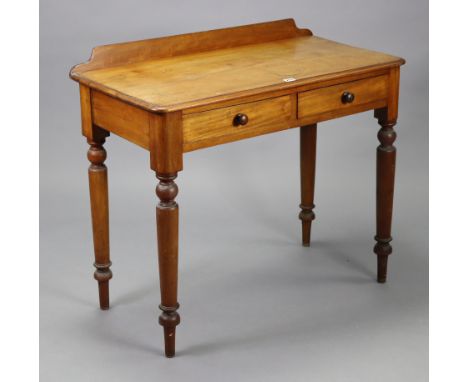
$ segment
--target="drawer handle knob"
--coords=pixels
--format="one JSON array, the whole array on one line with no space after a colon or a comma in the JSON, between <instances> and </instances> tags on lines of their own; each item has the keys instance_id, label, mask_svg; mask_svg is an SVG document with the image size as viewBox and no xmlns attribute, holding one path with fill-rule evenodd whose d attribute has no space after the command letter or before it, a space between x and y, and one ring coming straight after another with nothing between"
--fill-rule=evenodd
<instances>
[{"instance_id":1,"label":"drawer handle knob","mask_svg":"<svg viewBox=\"0 0 468 382\"><path fill-rule=\"evenodd\" d=\"M233 124L234 126L245 125L248 123L248 117L247 115L242 113L238 113L234 118L233 120Z\"/></svg>"},{"instance_id":2,"label":"drawer handle knob","mask_svg":"<svg viewBox=\"0 0 468 382\"><path fill-rule=\"evenodd\" d=\"M342 103L346 104L347 103L352 103L354 101L355 97L353 93L349 92L344 92L342 95L341 99Z\"/></svg>"}]
</instances>

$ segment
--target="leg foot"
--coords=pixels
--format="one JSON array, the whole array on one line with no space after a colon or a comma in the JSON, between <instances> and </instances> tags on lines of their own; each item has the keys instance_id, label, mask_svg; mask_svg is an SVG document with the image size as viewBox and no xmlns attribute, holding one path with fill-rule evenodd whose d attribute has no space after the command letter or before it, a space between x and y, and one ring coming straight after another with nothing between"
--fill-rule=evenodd
<instances>
[{"instance_id":1,"label":"leg foot","mask_svg":"<svg viewBox=\"0 0 468 382\"><path fill-rule=\"evenodd\" d=\"M163 311L159 317L159 322L163 327L164 331L165 353L166 357L171 358L175 356L175 341L176 327L180 322L180 317L176 310L178 309L178 303L177 306L172 308L160 305L159 308Z\"/></svg>"},{"instance_id":2,"label":"leg foot","mask_svg":"<svg viewBox=\"0 0 468 382\"><path fill-rule=\"evenodd\" d=\"M311 228L311 224L313 219L315 219L315 215L313 211L314 205L310 206L305 206L301 204L300 207L302 210L299 214L299 218L301 219L302 223L302 245L306 247L310 247Z\"/></svg>"},{"instance_id":3,"label":"leg foot","mask_svg":"<svg viewBox=\"0 0 468 382\"><path fill-rule=\"evenodd\" d=\"M96 270L94 274L94 278L98 281L99 296L100 308L103 310L109 310L109 281L112 277L112 271L110 270L111 262L107 264L99 264L95 263Z\"/></svg>"},{"instance_id":4,"label":"leg foot","mask_svg":"<svg viewBox=\"0 0 468 382\"><path fill-rule=\"evenodd\" d=\"M392 252L392 248L390 244L391 238L387 239L381 239L376 237L377 242L374 247L374 252L377 256L377 279L378 283L385 283L387 276L387 267L388 257Z\"/></svg>"}]
</instances>

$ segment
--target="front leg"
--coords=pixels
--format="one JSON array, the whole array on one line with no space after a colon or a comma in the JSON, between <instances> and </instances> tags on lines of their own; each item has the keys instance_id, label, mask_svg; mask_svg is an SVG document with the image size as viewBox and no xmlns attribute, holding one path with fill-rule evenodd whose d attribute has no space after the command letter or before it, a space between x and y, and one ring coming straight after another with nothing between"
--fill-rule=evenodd
<instances>
[{"instance_id":1,"label":"front leg","mask_svg":"<svg viewBox=\"0 0 468 382\"><path fill-rule=\"evenodd\" d=\"M88 170L89 180L90 199L92 216L93 240L94 245L95 261L94 265L96 269L94 276L98 283L100 307L103 311L109 309L109 281L112 277L109 244L109 218L108 193L107 168L104 163L106 156L106 152L103 146L105 139L105 132L99 133L97 131L92 139L87 139L90 146L87 156L91 163Z\"/></svg>"},{"instance_id":2,"label":"front leg","mask_svg":"<svg viewBox=\"0 0 468 382\"><path fill-rule=\"evenodd\" d=\"M180 317L177 311L179 305L177 299L178 263L178 206L175 200L178 192L178 188L174 180L177 176L177 173L167 174L156 173L159 183L156 188L156 193L160 200L156 208L157 228L158 255L160 282L161 302L159 307L162 311L158 321L164 329L165 353L167 357L174 357L175 353L175 339L176 327L180 322Z\"/></svg>"},{"instance_id":3,"label":"front leg","mask_svg":"<svg viewBox=\"0 0 468 382\"><path fill-rule=\"evenodd\" d=\"M392 247L390 243L392 239L391 232L394 186L395 173L396 149L393 145L396 138L396 134L393 128L397 120L390 120L385 110L376 111L376 116L381 127L378 133L378 137L380 144L377 149L377 163L376 212L376 234L375 239L377 242L374 247L374 251L377 256L378 265L377 270L377 281L380 283L386 283L388 257L392 252Z\"/></svg>"}]
</instances>

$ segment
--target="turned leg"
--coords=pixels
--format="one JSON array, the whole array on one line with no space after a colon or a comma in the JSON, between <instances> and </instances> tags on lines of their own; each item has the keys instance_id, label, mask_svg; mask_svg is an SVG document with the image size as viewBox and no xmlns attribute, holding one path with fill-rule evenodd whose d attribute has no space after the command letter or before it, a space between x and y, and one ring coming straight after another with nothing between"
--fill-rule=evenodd
<instances>
[{"instance_id":1,"label":"turned leg","mask_svg":"<svg viewBox=\"0 0 468 382\"><path fill-rule=\"evenodd\" d=\"M393 252L390 243L392 239L391 231L395 172L396 148L392 145L396 138L396 134L392 127L397 123L387 119L385 111L376 114L381 128L378 133L378 138L380 145L377 149L377 174L376 223L376 233L375 240L378 242L375 244L374 251L377 256L377 281L380 283L386 283L388 256Z\"/></svg>"},{"instance_id":2,"label":"turned leg","mask_svg":"<svg viewBox=\"0 0 468 382\"><path fill-rule=\"evenodd\" d=\"M316 154L316 146L317 124L300 127L300 162L301 184L301 200L299 217L302 222L302 242L303 246L310 246L311 224L315 217L313 210L314 206L314 199L315 172Z\"/></svg>"},{"instance_id":3,"label":"turned leg","mask_svg":"<svg viewBox=\"0 0 468 382\"><path fill-rule=\"evenodd\" d=\"M175 200L178 192L178 188L174 180L178 174L164 174L156 173L159 183L156 188L156 193L160 200L156 208L157 228L158 253L161 299L161 304L159 307L162 312L159 318L159 323L164 327L165 355L172 358L175 354L175 339L176 327L180 322L180 317L177 311L179 306L177 299L178 259L178 206Z\"/></svg>"},{"instance_id":4,"label":"turned leg","mask_svg":"<svg viewBox=\"0 0 468 382\"><path fill-rule=\"evenodd\" d=\"M95 259L94 265L96 269L94 276L98 283L99 289L99 294L100 308L106 311L109 307L109 281L112 277L109 246L109 223L107 169L104 163L106 156L106 152L103 146L106 137L97 135L93 140L87 139L90 146L88 153L88 158L91 163L88 170L89 178L90 199L91 205L93 236Z\"/></svg>"}]
</instances>

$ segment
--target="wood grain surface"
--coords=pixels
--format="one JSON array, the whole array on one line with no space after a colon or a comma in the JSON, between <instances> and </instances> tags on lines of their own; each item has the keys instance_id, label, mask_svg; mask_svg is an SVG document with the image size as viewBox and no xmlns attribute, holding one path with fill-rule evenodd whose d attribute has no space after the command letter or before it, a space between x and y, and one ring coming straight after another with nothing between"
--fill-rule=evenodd
<instances>
[{"instance_id":1,"label":"wood grain surface","mask_svg":"<svg viewBox=\"0 0 468 382\"><path fill-rule=\"evenodd\" d=\"M316 116L332 112L341 112L347 109L352 109L360 105L371 104L369 109L373 108L372 102L386 100L388 92L388 80L387 76L379 76L371 78L336 85L299 93L298 96L298 114L299 118L304 118L315 115ZM351 92L355 98L351 103L343 103L341 98L344 92Z\"/></svg>"},{"instance_id":2,"label":"wood grain surface","mask_svg":"<svg viewBox=\"0 0 468 382\"><path fill-rule=\"evenodd\" d=\"M198 148L211 146L222 143L230 142L271 132L285 129L294 125L295 113L296 97L286 95L281 97L206 111L204 112L184 115L183 120L183 129L184 151L191 151ZM248 118L248 123L244 126L234 126L233 121L235 116L240 113L245 114Z\"/></svg>"},{"instance_id":3,"label":"wood grain surface","mask_svg":"<svg viewBox=\"0 0 468 382\"><path fill-rule=\"evenodd\" d=\"M249 96L261 93L329 80L340 76L398 66L404 62L401 58L350 46L313 36L298 29L296 33L291 33L291 25L287 33L271 33L270 29L275 27L274 21L269 28L265 27L267 38L261 33L253 33L259 28L254 26L245 26L240 36L251 33L250 39L241 38L236 47L230 37L224 46L222 40L215 43L216 49L206 49L201 46L198 52L195 46L172 54L161 53L158 57L147 52L152 49L153 40L137 43L135 56L124 59L128 53L115 47L109 53L107 59L99 65L93 65L94 58L87 64L81 65L71 70L71 77L89 86L150 111L167 112L195 107L243 96ZM218 33L212 32L214 37Z\"/></svg>"},{"instance_id":4,"label":"wood grain surface","mask_svg":"<svg viewBox=\"0 0 468 382\"><path fill-rule=\"evenodd\" d=\"M92 110L94 122L98 126L113 132L115 134L146 149L149 149L149 114L144 110L137 108L97 91L92 91Z\"/></svg>"}]
</instances>

